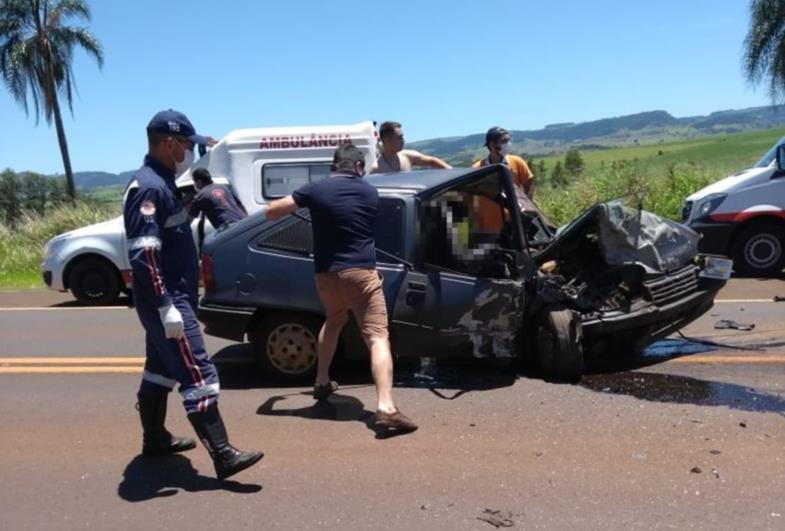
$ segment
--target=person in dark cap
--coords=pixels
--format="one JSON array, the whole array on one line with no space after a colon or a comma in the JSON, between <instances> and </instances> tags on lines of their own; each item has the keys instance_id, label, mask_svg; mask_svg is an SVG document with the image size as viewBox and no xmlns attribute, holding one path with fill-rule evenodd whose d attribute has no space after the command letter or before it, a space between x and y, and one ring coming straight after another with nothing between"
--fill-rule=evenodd
<instances>
[{"instance_id":1,"label":"person in dark cap","mask_svg":"<svg viewBox=\"0 0 785 531\"><path fill-rule=\"evenodd\" d=\"M237 222L247 216L247 211L244 206L229 185L215 184L210 173L206 168L197 168L192 172L195 187L198 191L191 204L189 214L194 219L203 212L213 227L218 228L225 224Z\"/></svg>"},{"instance_id":2,"label":"person in dark cap","mask_svg":"<svg viewBox=\"0 0 785 531\"><path fill-rule=\"evenodd\" d=\"M208 356L196 317L199 274L197 254L187 214L175 183L176 176L185 171L193 160L195 144L209 144L210 138L198 135L186 116L176 111L168 110L157 113L147 125L148 152L143 165L133 178L139 187L128 196L122 208L133 280L132 287L136 311L146 334L146 360L138 395L138 408L143 430L142 454L148 456L169 454L193 449L195 440L173 436L165 427L168 394L177 384L190 422L211 456L219 479L228 477L255 464L264 456L261 452L242 452L231 445L217 405L220 387L216 368Z\"/></svg>"},{"instance_id":3,"label":"person in dark cap","mask_svg":"<svg viewBox=\"0 0 785 531\"><path fill-rule=\"evenodd\" d=\"M506 129L496 126L490 128L487 132L485 138L485 146L488 150L489 154L486 158L476 161L473 165L474 168L479 168L489 164L505 164L512 172L515 179L514 184L522 188L525 193L532 199L534 191L534 176L524 159L511 153L512 149L512 138L510 133Z\"/></svg>"}]
</instances>

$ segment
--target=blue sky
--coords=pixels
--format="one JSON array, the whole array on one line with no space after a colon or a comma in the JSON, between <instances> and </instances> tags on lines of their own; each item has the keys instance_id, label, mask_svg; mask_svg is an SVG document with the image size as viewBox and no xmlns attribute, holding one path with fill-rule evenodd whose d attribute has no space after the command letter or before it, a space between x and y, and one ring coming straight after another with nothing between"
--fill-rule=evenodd
<instances>
[{"instance_id":1,"label":"blue sky","mask_svg":"<svg viewBox=\"0 0 785 531\"><path fill-rule=\"evenodd\" d=\"M611 0L515 1L474 2L455 0L377 2L306 0L290 2L178 0L91 0L93 19L90 28L104 46L105 64L102 71L80 51L74 65L78 89L73 118L66 114L65 125L74 169L118 172L138 167L146 148L144 128L155 111L170 107L187 113L199 132L219 137L238 127L348 123L365 120L402 121L407 141L484 132L492 124L514 129L537 129L553 122L578 122L658 109L680 117L771 103L765 86L751 87L741 73L741 52L749 18L747 0L664 0L653 2ZM54 129L26 114L3 87L0 91L0 167L54 173L63 171Z\"/></svg>"}]
</instances>

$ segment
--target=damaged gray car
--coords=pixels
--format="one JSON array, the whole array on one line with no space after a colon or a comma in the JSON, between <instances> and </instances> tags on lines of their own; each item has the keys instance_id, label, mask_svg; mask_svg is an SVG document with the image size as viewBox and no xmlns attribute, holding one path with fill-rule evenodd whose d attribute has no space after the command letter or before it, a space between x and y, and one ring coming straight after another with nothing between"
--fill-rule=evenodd
<instances>
[{"instance_id":1,"label":"damaged gray car","mask_svg":"<svg viewBox=\"0 0 785 531\"><path fill-rule=\"evenodd\" d=\"M637 356L649 343L669 335L708 311L731 265L719 258L697 256L697 235L686 227L644 211L633 197L597 204L558 232L528 198L514 186L508 168L499 164L479 169L441 170L375 175L365 178L378 189L380 198L376 231L377 267L383 273L393 351L397 358L438 357L482 357L513 358L536 368L545 378L572 382L581 378L586 358L600 356ZM307 209L281 220L268 221L259 213L211 235L203 245L203 275L205 290L198 312L208 334L240 341L251 340L257 360L266 372L280 380L301 380L313 376L317 358L317 336L324 317L313 280L312 238ZM338 355L348 359L367 359L367 351L352 321L341 337Z\"/></svg>"}]
</instances>

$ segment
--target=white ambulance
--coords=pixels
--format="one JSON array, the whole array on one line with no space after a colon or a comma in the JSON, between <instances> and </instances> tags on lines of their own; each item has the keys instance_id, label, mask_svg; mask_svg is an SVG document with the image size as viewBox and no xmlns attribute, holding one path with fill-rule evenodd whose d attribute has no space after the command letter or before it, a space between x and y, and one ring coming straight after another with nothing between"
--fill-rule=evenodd
<instances>
[{"instance_id":1,"label":"white ambulance","mask_svg":"<svg viewBox=\"0 0 785 531\"><path fill-rule=\"evenodd\" d=\"M216 183L230 184L251 215L271 200L285 196L306 183L322 179L329 175L334 151L340 145L352 143L365 153L366 168L370 169L377 162L377 135L374 122L367 121L351 125L280 127L235 130L210 149L187 171L177 178L177 184L187 200L195 193L191 172L194 168L207 167ZM77 300L85 304L100 305L114 302L121 292L130 289L131 275L122 216L55 236L45 246L45 256L41 268L45 284L51 289L59 291L70 290ZM136 185L132 181L125 194L133 193ZM198 221L192 223L196 239Z\"/></svg>"},{"instance_id":2,"label":"white ambulance","mask_svg":"<svg viewBox=\"0 0 785 531\"><path fill-rule=\"evenodd\" d=\"M752 168L746 169L712 184L689 196L685 201L682 212L683 221L691 228L702 235L699 245L699 252L725 255L733 258L735 273L747 276L778 276L785 267L785 137L774 145Z\"/></svg>"}]
</instances>

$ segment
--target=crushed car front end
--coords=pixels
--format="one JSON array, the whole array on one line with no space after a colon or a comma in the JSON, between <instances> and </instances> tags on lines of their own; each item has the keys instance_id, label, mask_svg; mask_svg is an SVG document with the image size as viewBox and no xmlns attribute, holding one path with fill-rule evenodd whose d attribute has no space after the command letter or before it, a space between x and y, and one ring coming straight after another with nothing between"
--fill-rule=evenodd
<instances>
[{"instance_id":1,"label":"crushed car front end","mask_svg":"<svg viewBox=\"0 0 785 531\"><path fill-rule=\"evenodd\" d=\"M697 254L698 235L688 227L645 211L641 208L639 198L634 196L606 202L594 206L562 230L545 246L533 255L539 267L536 289L540 299L550 304L560 304L581 315L584 354L591 356L635 356L650 344L679 330L708 311L712 306L717 292L724 286L730 271L729 261L714 257L706 258Z\"/></svg>"}]
</instances>

